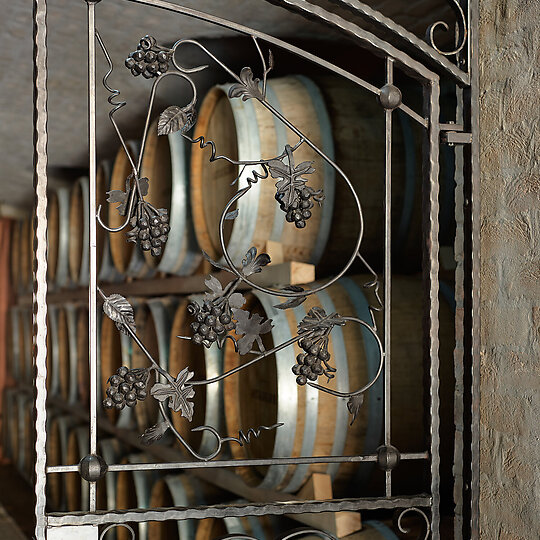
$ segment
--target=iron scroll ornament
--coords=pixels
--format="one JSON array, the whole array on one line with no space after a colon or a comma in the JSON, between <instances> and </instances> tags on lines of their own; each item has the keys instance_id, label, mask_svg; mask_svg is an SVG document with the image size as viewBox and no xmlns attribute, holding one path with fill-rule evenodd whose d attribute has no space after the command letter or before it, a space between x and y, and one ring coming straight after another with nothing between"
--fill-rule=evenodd
<instances>
[{"instance_id":1,"label":"iron scroll ornament","mask_svg":"<svg viewBox=\"0 0 540 540\"><path fill-rule=\"evenodd\" d=\"M108 203L118 203L117 211L126 218L122 227L110 228L101 221L99 207L96 220L109 232L119 232L131 224L127 239L156 256L160 255L168 233L168 210L155 208L144 199L151 179L140 178L140 171L157 88L165 77L176 76L188 82L193 92L192 100L185 107L171 106L162 111L158 121L158 136L178 132L192 144L211 149L210 161L225 160L240 167L240 174L232 181L236 183L246 170L252 167L245 187L237 191L222 211L219 232L225 265L202 253L215 267L231 273L236 277L225 288L212 274L206 281L207 289L203 301L192 300L187 310L193 319L190 336L177 336L206 347L216 346L223 348L228 339L240 355L255 355L251 359L220 375L206 380L193 380L194 373L186 368L174 376L159 366L137 335L132 307L124 297L114 294L107 297L99 288L105 314L115 322L119 330L132 338L150 361L149 367L132 370L123 366L109 378L104 407L120 409L134 406L149 395L158 401L162 421L146 429L142 436L143 443L149 444L161 439L169 430L195 459L207 461L218 457L224 443L248 444L251 439L283 425L251 427L235 436L222 436L213 426L197 426L191 431L206 431L215 437L215 448L204 455L195 451L175 428L169 416L170 410L192 421L194 409L193 399L197 386L215 383L255 364L296 343L303 349L291 371L298 385L306 385L347 401L348 410L354 421L363 403L363 395L378 379L383 369L385 354L376 328L374 312L383 309L378 294L379 281L376 274L359 253L363 232L362 209L357 195L349 179L337 165L266 100L267 77L275 65L273 55L269 52L267 61L256 38L251 36L262 63L262 80L256 78L251 68L245 66L238 75L197 41L186 39L177 41L171 48L161 47L153 36L145 36L124 63L134 76L153 79L140 152L135 160L130 154L113 115L127 103L115 99L121 94L107 83L114 66L100 34L96 31L96 37L109 65L103 84L110 94L108 100L112 107L109 117L132 166L132 171L126 180L126 191L110 191ZM252 282L250 276L260 272L271 262L269 255L250 248L238 268L230 258L224 238L224 223L239 216L232 206L258 182L271 178L276 181L275 199L284 213L284 219L301 230L310 217L315 203L324 204L324 193L309 186L309 175L315 171L312 162L295 163L294 152L303 145L309 146L341 176L356 204L360 228L353 253L343 269L327 282L308 290L297 286L286 286L280 289L262 287ZM177 51L184 44L194 44L236 81L229 89L229 97L245 100L256 99L299 138L293 146L287 144L280 155L266 159L239 161L218 154L215 143L202 137L194 139L187 134L196 121L197 88L190 75L209 66L185 67L176 60ZM266 351L261 336L272 329L272 321L243 309L246 299L237 289L241 282L272 296L286 298L276 308L284 310L298 306L310 295L325 289L341 278L358 257L375 279L364 287L374 288L377 304L370 306L371 322L326 312L321 308L312 308L298 325L297 336ZM317 382L320 376L326 376L328 381L336 374L326 345L333 327L359 323L375 338L379 356L378 368L374 377L362 387L352 392L339 392Z\"/></svg>"}]
</instances>

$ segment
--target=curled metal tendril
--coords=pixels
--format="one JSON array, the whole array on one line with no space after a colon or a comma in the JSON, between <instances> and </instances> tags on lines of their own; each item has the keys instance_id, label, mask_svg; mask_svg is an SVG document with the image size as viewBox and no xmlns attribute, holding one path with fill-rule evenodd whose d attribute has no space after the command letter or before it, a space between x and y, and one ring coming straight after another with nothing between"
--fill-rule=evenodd
<instances>
[{"instance_id":1,"label":"curled metal tendril","mask_svg":"<svg viewBox=\"0 0 540 540\"><path fill-rule=\"evenodd\" d=\"M121 523L113 524L109 525L103 529L99 537L99 540L103 540L103 539L108 531L114 528L118 527L122 527L126 529L130 532L132 540L135 540L136 536L134 530L130 525Z\"/></svg>"},{"instance_id":2,"label":"curled metal tendril","mask_svg":"<svg viewBox=\"0 0 540 540\"><path fill-rule=\"evenodd\" d=\"M366 289L372 289L375 297L376 303L375 305L369 303L369 309L371 320L371 326L376 333L377 329L375 315L376 312L380 312L384 310L384 306L379 293L380 283L378 275L360 253L357 253L357 256L362 262L366 268L373 277L373 280L367 282L362 286Z\"/></svg>"},{"instance_id":3,"label":"curled metal tendril","mask_svg":"<svg viewBox=\"0 0 540 540\"><path fill-rule=\"evenodd\" d=\"M107 100L113 107L109 112L109 118L116 132L134 172L136 171L135 163L127 147L127 145L122 135L114 118L115 113L128 103L124 101L114 101L120 95L120 91L111 87L108 83L108 79L113 72L114 68L110 55L97 29L96 28L95 36L106 59L109 68L102 80L103 87L110 93Z\"/></svg>"},{"instance_id":4,"label":"curled metal tendril","mask_svg":"<svg viewBox=\"0 0 540 540\"><path fill-rule=\"evenodd\" d=\"M458 34L456 37L456 44L455 48L449 51L444 51L438 48L435 42L434 34L436 29L441 29L448 31L450 27L445 21L438 21L429 26L426 33L430 45L440 54L447 56L458 54L464 47L467 41L468 32L466 16L458 0L449 0L452 8L456 14L457 18Z\"/></svg>"},{"instance_id":5,"label":"curled metal tendril","mask_svg":"<svg viewBox=\"0 0 540 540\"><path fill-rule=\"evenodd\" d=\"M251 442L251 436L258 438L262 431L267 431L276 429L284 424L278 423L271 426L260 426L256 429L250 428L246 434L240 430L239 437L222 437L214 427L205 425L194 428L190 431L197 432L209 432L215 437L216 443L215 450L207 455L202 455L195 451L176 429L171 421L163 404L160 401L159 406L162 417L176 437L192 456L201 461L209 461L218 456L222 448L224 442L236 442L242 446Z\"/></svg>"},{"instance_id":6,"label":"curled metal tendril","mask_svg":"<svg viewBox=\"0 0 540 540\"><path fill-rule=\"evenodd\" d=\"M238 437L227 437L222 439L224 443L225 441L237 442L241 446L251 443L251 437L258 438L261 434L262 431L267 431L275 429L285 424L281 423L277 423L270 426L260 426L255 429L250 427L246 434L240 429ZM193 429L192 431L203 431L207 426L203 426L198 428Z\"/></svg>"},{"instance_id":7,"label":"curled metal tendril","mask_svg":"<svg viewBox=\"0 0 540 540\"><path fill-rule=\"evenodd\" d=\"M411 531L402 525L402 520L404 516L408 513L415 513L421 516L425 522L426 528L425 535L423 536L423 540L428 540L431 532L431 526L430 521L427 515L420 509L415 507L411 507L403 510L399 513L396 522L397 527L400 532L406 534ZM422 535L418 536L418 540L422 540Z\"/></svg>"}]
</instances>

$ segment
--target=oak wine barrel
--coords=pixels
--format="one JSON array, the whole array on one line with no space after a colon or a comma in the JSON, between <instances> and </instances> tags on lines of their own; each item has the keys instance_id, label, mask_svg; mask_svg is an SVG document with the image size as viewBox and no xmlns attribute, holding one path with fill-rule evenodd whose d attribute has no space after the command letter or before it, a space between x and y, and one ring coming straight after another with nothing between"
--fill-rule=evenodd
<instances>
[{"instance_id":1,"label":"oak wine barrel","mask_svg":"<svg viewBox=\"0 0 540 540\"><path fill-rule=\"evenodd\" d=\"M5 346L8 352L8 370L15 380L28 383L32 383L32 310L22 306L15 306L10 309L9 326L10 335Z\"/></svg>"},{"instance_id":2,"label":"oak wine barrel","mask_svg":"<svg viewBox=\"0 0 540 540\"><path fill-rule=\"evenodd\" d=\"M163 507L194 507L204 505L208 503L205 497L205 486L195 478L184 474L166 476L156 481L152 488L150 499L150 507L154 508ZM172 540L195 539L198 520L192 519L176 521L172 520L159 522L150 522L148 526L148 540Z\"/></svg>"},{"instance_id":3,"label":"oak wine barrel","mask_svg":"<svg viewBox=\"0 0 540 540\"><path fill-rule=\"evenodd\" d=\"M89 511L89 483L83 480L78 472L65 474L66 503L68 512L79 511ZM71 430L68 437L66 464L76 464L89 453L89 430L88 426L80 426Z\"/></svg>"},{"instance_id":4,"label":"oak wine barrel","mask_svg":"<svg viewBox=\"0 0 540 540\"><path fill-rule=\"evenodd\" d=\"M33 402L32 398L29 394L22 393L17 389L6 389L4 393L4 398L5 410L4 417L9 419L5 424L5 430L6 454L17 468L23 477L30 481L33 475L34 455L34 449L35 435L34 437Z\"/></svg>"},{"instance_id":5,"label":"oak wine barrel","mask_svg":"<svg viewBox=\"0 0 540 540\"><path fill-rule=\"evenodd\" d=\"M88 342L89 338L88 331L89 326L88 315L88 310L85 305L81 305L77 310L76 315L76 355L77 369L76 376L77 398L78 402L83 406L87 406L89 402L90 386L89 363L89 353Z\"/></svg>"},{"instance_id":6,"label":"oak wine barrel","mask_svg":"<svg viewBox=\"0 0 540 540\"><path fill-rule=\"evenodd\" d=\"M253 458L289 456L360 455L373 453L382 441L383 418L383 382L381 377L365 395L365 401L353 425L349 427L350 417L345 399L338 399L307 386L298 386L291 370L301 349L296 345L277 352L274 361L266 359L224 381L224 406L227 412L227 433L232 434L262 425L269 426L282 421L284 426L266 432L246 446L230 445L235 458ZM416 452L425 450L423 420L422 289L420 279L396 276L393 280L392 335L392 443L402 452ZM301 306L284 312L271 307L276 301L258 293L249 297L249 307L273 320L274 328L262 338L267 350L297 334L297 325L312 306L322 307L328 314L335 312L369 321L369 303L363 285L371 280L368 275L343 279L327 289L309 297ZM328 348L332 364L338 370L327 386L343 392L359 388L376 374L379 363L378 347L374 336L358 324L348 323L331 331ZM313 472L328 473L333 479L335 492L343 492L352 477L356 486L363 486L370 480L374 464L363 463L356 466L349 464L327 464L267 467L259 469L252 467L239 470L246 480L261 487L296 492ZM225 354L225 371L245 362L228 344ZM441 329L453 330L453 320L450 308L441 303ZM451 363L452 349L446 341L446 350L441 349L441 362ZM318 384L327 385L322 376ZM378 321L378 328L382 328L382 321Z\"/></svg>"},{"instance_id":7,"label":"oak wine barrel","mask_svg":"<svg viewBox=\"0 0 540 540\"><path fill-rule=\"evenodd\" d=\"M195 540L210 540L232 534L245 535L261 540L272 540L278 537L280 531L279 520L277 516L269 516L262 516L228 517L219 519L215 518L208 518L199 521L196 532Z\"/></svg>"},{"instance_id":8,"label":"oak wine barrel","mask_svg":"<svg viewBox=\"0 0 540 540\"><path fill-rule=\"evenodd\" d=\"M116 510L117 480L118 473L109 471L104 478L97 482L97 508L103 510ZM126 453L126 447L122 442L115 438L108 438L106 439L100 439L98 443L98 452L103 458L107 464L111 464L120 463L121 459ZM113 535L112 531L109 535Z\"/></svg>"},{"instance_id":9,"label":"oak wine barrel","mask_svg":"<svg viewBox=\"0 0 540 540\"><path fill-rule=\"evenodd\" d=\"M11 230L11 236L10 249L11 253L10 260L10 270L11 284L14 290L17 289L20 279L21 257L21 236L22 220L18 220L13 222Z\"/></svg>"},{"instance_id":10,"label":"oak wine barrel","mask_svg":"<svg viewBox=\"0 0 540 540\"><path fill-rule=\"evenodd\" d=\"M100 339L99 343L100 355L101 395L102 399L99 402L101 408L101 401L105 399L108 386L108 379L115 374L120 367L124 366L129 369L133 367L133 363L132 358L134 347L137 347L131 337L119 331L114 322L107 315L102 315L100 330ZM133 413L130 407L125 407L121 410L112 409L104 411L109 420L121 427L132 427L132 421ZM135 310L139 303L138 299L130 297L128 300Z\"/></svg>"},{"instance_id":11,"label":"oak wine barrel","mask_svg":"<svg viewBox=\"0 0 540 540\"><path fill-rule=\"evenodd\" d=\"M98 224L97 227L97 247L98 269L98 280L104 282L116 282L121 280L122 276L115 268L112 257L110 243L110 234ZM96 208L101 207L100 217L106 225L109 221L109 204L107 201L108 196L107 193L111 188L111 177L113 165L111 161L102 161L97 165L96 178Z\"/></svg>"},{"instance_id":12,"label":"oak wine barrel","mask_svg":"<svg viewBox=\"0 0 540 540\"><path fill-rule=\"evenodd\" d=\"M19 290L23 292L29 291L31 287L32 277L33 244L33 226L32 217L23 220L20 233L20 247L19 286Z\"/></svg>"},{"instance_id":13,"label":"oak wine barrel","mask_svg":"<svg viewBox=\"0 0 540 540\"><path fill-rule=\"evenodd\" d=\"M118 510L139 508L140 509L146 509L150 508L150 499L152 486L157 480L159 476L156 471L148 470L142 471L122 471L118 473L117 483L116 507ZM123 459L121 463L147 463L154 459L145 454L131 454ZM148 522L143 522L136 525L135 523L133 528L138 532L137 537L138 540L148 540ZM129 540L131 537L130 532L123 528L117 528L117 540Z\"/></svg>"},{"instance_id":14,"label":"oak wine barrel","mask_svg":"<svg viewBox=\"0 0 540 540\"><path fill-rule=\"evenodd\" d=\"M382 268L384 248L384 204L385 158L385 114L383 108L371 93L363 91L355 84L336 76L322 76L315 79L322 93L332 121L332 131L336 148L336 162L350 179L362 205L364 228L361 253L373 267ZM392 253L394 261L399 264L399 273L420 271L422 258L422 147L425 129L401 110L395 110L392 115L391 173L392 189L391 199L392 237ZM358 231L355 203L344 183L337 181L334 202L334 217L328 242L318 270L323 273L342 267L348 259L348 246L354 245ZM440 184L439 197L441 242L448 242L453 220L454 206L453 194L454 186L454 169L452 152L441 152L439 180ZM414 101L421 103L421 86L398 82L407 103L412 106Z\"/></svg>"},{"instance_id":15,"label":"oak wine barrel","mask_svg":"<svg viewBox=\"0 0 540 540\"><path fill-rule=\"evenodd\" d=\"M116 269L122 276L139 277L149 277L151 273L147 265L140 249L135 243L128 242L126 234L132 228L128 225L123 231L109 234L110 246L113 262ZM123 147L121 146L118 151L115 159L111 177L110 190L117 190L126 191L126 181L129 175L132 174L132 167ZM117 227L123 224L125 220L125 216L121 216L116 209L117 203L108 203L108 214L110 227ZM128 148L133 159L136 159L139 151L139 143L132 141L127 141Z\"/></svg>"},{"instance_id":16,"label":"oak wine barrel","mask_svg":"<svg viewBox=\"0 0 540 540\"><path fill-rule=\"evenodd\" d=\"M276 191L274 178L260 179L237 203L238 215L234 221L227 221L225 229L225 240L233 261L240 261L250 247L254 246L263 251L268 240L282 243L285 260L318 263L328 237L332 217L335 171L317 154L305 144L294 152L294 164L313 160L314 173L308 175L308 185L316 189L323 189L326 197L321 208L315 205L304 229L297 229L294 224L286 222L285 215L274 198ZM270 159L283 153L286 144L293 146L298 140L297 136L254 99L245 101L228 97L229 85L213 87L201 103L194 137L204 136L204 140L216 142L217 153L235 160L251 160ZM221 257L218 227L221 214L226 204L237 191L246 187L248 177L252 177L252 169L262 174L262 167L249 166L243 171L235 185L230 185L242 169L224 160L209 162L210 149L193 148L191 160L191 198L197 238L201 248L215 258ZM332 159L334 152L329 117L320 92L312 81L302 76L293 76L279 79L269 79L267 87L268 101Z\"/></svg>"},{"instance_id":17,"label":"oak wine barrel","mask_svg":"<svg viewBox=\"0 0 540 540\"><path fill-rule=\"evenodd\" d=\"M135 317L137 329L137 334L156 362L168 372L170 334L172 317L178 300L172 297L159 298L149 299L137 306ZM134 413L138 429L142 432L162 420L157 401L149 395L151 387L154 383L155 377L152 373L147 389L147 398L143 401L139 401L134 408ZM149 367L150 361L138 346L133 344L132 368L144 368ZM160 382L167 382L160 374L158 378ZM172 413L173 417L177 413Z\"/></svg>"},{"instance_id":18,"label":"oak wine barrel","mask_svg":"<svg viewBox=\"0 0 540 540\"><path fill-rule=\"evenodd\" d=\"M64 465L67 463L69 432L79 423L71 416L53 416L49 415L47 421L47 440L46 444L47 460L47 466L53 466ZM65 510L67 506L66 493L66 473L52 473L47 475L47 500L52 509L59 511Z\"/></svg>"},{"instance_id":19,"label":"oak wine barrel","mask_svg":"<svg viewBox=\"0 0 540 540\"><path fill-rule=\"evenodd\" d=\"M6 338L4 348L5 346L6 364L6 371L8 379L18 379L18 373L19 350L18 345L18 323L16 309L10 308L6 317L6 327L5 334Z\"/></svg>"},{"instance_id":20,"label":"oak wine barrel","mask_svg":"<svg viewBox=\"0 0 540 540\"><path fill-rule=\"evenodd\" d=\"M149 251L143 252L148 266L162 272L184 276L192 274L200 264L202 257L196 240L189 199L189 169L190 143L178 132L173 133L166 136L157 136L157 120L150 127L141 168L141 177L149 178L149 187L148 194L145 200L157 209L164 208L168 210L170 230L162 255L154 258Z\"/></svg>"},{"instance_id":21,"label":"oak wine barrel","mask_svg":"<svg viewBox=\"0 0 540 540\"><path fill-rule=\"evenodd\" d=\"M76 374L76 358L72 358L72 354L74 346L70 341L70 330L68 326L68 308L60 305L50 305L47 314L47 387L48 395L59 397L68 402L70 397L72 377L71 370Z\"/></svg>"},{"instance_id":22,"label":"oak wine barrel","mask_svg":"<svg viewBox=\"0 0 540 540\"><path fill-rule=\"evenodd\" d=\"M70 283L69 266L69 226L70 204L70 192L68 187L61 186L49 194L48 211L47 244L48 275L51 286L62 287L67 287Z\"/></svg>"},{"instance_id":23,"label":"oak wine barrel","mask_svg":"<svg viewBox=\"0 0 540 540\"><path fill-rule=\"evenodd\" d=\"M87 177L81 177L76 181L72 187L70 195L69 222L69 255L68 259L69 265L70 278L73 283L82 286L87 286L89 278L89 181Z\"/></svg>"}]
</instances>

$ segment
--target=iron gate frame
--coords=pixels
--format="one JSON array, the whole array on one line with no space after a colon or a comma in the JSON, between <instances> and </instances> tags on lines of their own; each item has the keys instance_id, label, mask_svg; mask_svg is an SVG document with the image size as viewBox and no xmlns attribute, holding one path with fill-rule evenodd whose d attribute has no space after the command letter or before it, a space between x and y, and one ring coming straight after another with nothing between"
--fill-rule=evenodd
<instances>
[{"instance_id":1,"label":"iron gate frame","mask_svg":"<svg viewBox=\"0 0 540 540\"><path fill-rule=\"evenodd\" d=\"M48 532L62 526L105 525L174 519L335 511L389 508L405 508L402 513L427 507L431 511L430 526L432 538L439 539L439 497L438 294L438 156L441 134L448 143L464 144L463 225L462 263L463 311L457 320L464 334L459 374L462 382L466 369L471 369L470 389L456 397L470 407L472 418L471 433L470 495L457 494L456 503L470 506L470 538L478 539L479 459L479 186L478 119L478 0L450 1L465 14L462 40L458 30L457 65L452 63L433 43L427 44L397 24L357 0L335 0L374 25L378 30L397 39L420 60L349 21L304 0L269 1L329 25L352 38L361 46L386 58L386 84L392 84L394 65L423 84L425 109L423 118L410 110L404 111L426 128L429 151L426 156L423 192L428 194L424 202L427 236L428 263L424 267L425 292L429 298L427 348L430 360L430 442L431 494L424 496L396 497L391 494L391 470L386 471L386 497L285 504L279 503L235 505L188 509L133 510L109 512L95 511L95 482L90 482L90 512L46 513L45 485L47 473L77 470L70 467L46 468L46 429L47 279L46 239L47 221L47 45L47 0L34 0L34 177L35 199L33 283L33 351L36 417L36 477L35 486L36 539L43 540ZM97 454L97 291L96 220L90 219L90 261L89 318L91 399L90 404L90 454ZM127 0L132 3L151 6L223 26L293 52L365 87L355 76L281 40L235 23L162 0ZM90 216L96 216L95 89L95 52L96 46L95 7L101 0L85 0L88 6ZM386 108L385 227L385 307L389 308L390 274L390 238L389 223L391 175L389 147L392 111ZM461 125L439 124L440 75L450 78L458 88L458 107L461 112ZM385 338L385 445L390 445L389 392L390 385L389 338ZM463 461L464 441L456 439L456 465L463 477L468 466ZM385 336L389 336L390 310L385 308ZM130 465L116 465L116 471L138 468ZM455 538L462 538L461 526L456 529ZM301 458L291 458L291 462L298 463Z\"/></svg>"}]
</instances>

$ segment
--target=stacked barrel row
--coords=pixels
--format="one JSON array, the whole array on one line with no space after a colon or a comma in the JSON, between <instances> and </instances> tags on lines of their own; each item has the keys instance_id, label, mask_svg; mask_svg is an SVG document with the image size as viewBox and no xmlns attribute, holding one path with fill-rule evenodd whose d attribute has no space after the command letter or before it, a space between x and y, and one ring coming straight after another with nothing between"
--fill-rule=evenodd
<instances>
[{"instance_id":1,"label":"stacked barrel row","mask_svg":"<svg viewBox=\"0 0 540 540\"><path fill-rule=\"evenodd\" d=\"M234 458L259 458L310 455L350 455L374 453L382 440L383 418L383 385L380 379L366 394L365 402L352 427L346 401L305 386L298 386L292 368L301 349L297 345L286 348L250 367L217 383L197 386L195 390L193 423L189 422L178 413L172 415L175 427L196 452L206 456L214 450L215 440L209 432L191 432L192 426L211 425L221 433L237 436L241 430L284 423L283 427L266 432L243 447L232 443L230 447ZM402 451L418 452L426 449L424 417L424 374L422 340L422 289L420 279L410 276L393 278L392 339L392 442ZM228 345L221 351L215 344L209 349L177 336L191 336L192 317L188 312L188 298L164 297L151 299L128 298L134 307L137 334L157 362L174 377L185 367L194 372L194 380L210 379L247 361ZM50 395L76 407L87 407L89 398L88 337L88 313L85 304L50 305L48 315L48 365L47 386ZM363 286L371 279L365 275L341 279L329 288L310 297L300 306L284 312L273 307L275 300L257 292L246 294L245 308L273 321L272 331L262 336L265 348L270 349L293 338L297 333L297 325L312 307L321 307L328 313L341 313L371 323L370 306L374 300ZM350 322L343 327L335 327L331 334L328 349L337 374L327 383L330 389L345 393L360 388L376 375L380 360L378 342L364 326ZM240 469L239 473L251 484L291 492L297 492L313 472L327 472L333 479L336 492L346 494L367 491L377 474L371 463L358 465L323 465ZM149 366L147 357L127 335L120 333L110 318L100 315L98 404L106 397L107 381L120 367L137 368ZM9 366L14 378L28 382L31 373L29 311L18 307L11 310L11 322ZM150 397L133 407L101 411L114 425L140 432L160 421L157 402ZM440 308L441 374L445 383L451 377L453 341L452 305L443 300ZM12 447L22 448L31 442L25 431L28 427L24 403L13 393L10 405L22 428L17 428L9 435ZM443 415L451 406L451 400L442 400Z\"/></svg>"},{"instance_id":2,"label":"stacked barrel row","mask_svg":"<svg viewBox=\"0 0 540 540\"><path fill-rule=\"evenodd\" d=\"M208 424L230 437L262 425L284 424L243 445L229 444L233 458L372 454L383 441L383 385L381 379L370 389L352 427L346 401L297 383L292 369L301 350L295 344L220 382L195 387L193 423L173 412L174 426L197 453L210 454L215 446L210 432L191 432L191 428ZM240 168L226 160L209 161L210 149L193 146L179 133L158 137L155 122L150 131L139 175L150 178L147 202L170 211L170 234L164 252L157 258L126 241L125 232L108 234L98 227L99 280L104 281L153 277L165 274L187 275L200 270L201 248L217 260L222 255L217 226L227 201L253 177L253 169L263 175L261 167ZM313 81L299 76L268 81L267 99L348 175L362 202L364 231L361 253L376 267L381 265L383 249L384 112L371 96L361 95L357 89L329 77ZM260 179L236 205L239 215L225 226L225 243L233 259L239 261L252 245L263 251L269 239L282 244L284 259L315 263L323 276L342 267L352 254L359 228L354 201L344 181L325 159L303 144L285 164L290 167L312 160L315 173L304 174L309 186L326 194L321 208L315 205L303 228L287 222L276 200L275 178ZM427 398L422 340L422 287L418 277L393 277L392 308L392 442L401 452L426 450L425 405ZM138 335L158 363L174 376L187 366L197 379L209 379L244 362L228 343L225 350L204 347L176 337L191 335L187 298L131 298ZM213 88L202 102L194 136L215 141L218 154L242 161L276 157L298 138L257 102L229 98L227 85ZM397 112L393 132L392 224L394 235L394 269L399 272L419 269L421 255L420 128ZM82 178L70 187L59 188L50 193L48 241L49 280L52 287L74 287L88 284L88 179ZM87 307L76 304L50 305L48 325L48 391L73 406L87 406L89 394ZM283 312L272 307L278 302L259 293L246 294L246 308L274 321L272 331L262 336L267 350L290 339L312 306L371 322L372 290L364 288L371 276L344 278L296 308ZM250 485L296 493L314 471L330 474L336 495L370 495L379 488L383 475L370 463L245 468L237 471ZM145 473L108 474L98 489L100 509L193 504L194 490L191 477ZM333 329L328 348L337 376L320 382L341 393L358 389L376 375L380 360L378 343L368 329L356 323ZM108 378L122 366L132 368L149 366L143 352L106 317L101 315L98 354L100 380L98 402L105 398ZM120 227L126 219L107 199L106 191L123 190L138 158L139 145L131 141L128 154L121 148L113 164L101 163L97 171L97 193L101 219L112 227ZM77 463L88 452L87 427L66 416L50 415L48 428L48 465ZM252 531L270 526L253 517L245 520L202 521L194 534L181 532L190 522L141 525L140 538L210 538L229 532ZM19 306L11 311L10 371L16 380L31 380L30 313ZM55 509L79 509L87 506L87 488L76 473L51 475L47 488ZM150 397L131 408L102 412L112 424L141 432L159 420L156 402ZM5 394L9 409L22 421L7 435L13 456L21 456L20 448L32 448L31 430L27 434L28 405L15 391ZM442 301L440 316L442 378L452 370L453 330L451 305ZM116 442L101 440L100 452L109 463L142 461L148 457L131 455ZM27 288L22 251L12 268L12 276L21 276L20 290ZM393 478L404 468L409 486L411 475L423 476L424 468L410 469L402 462ZM21 470L31 470L31 453L22 452ZM177 440L161 441L185 451ZM23 239L24 224L14 228ZM451 398L442 404L451 410Z\"/></svg>"},{"instance_id":3,"label":"stacked barrel row","mask_svg":"<svg viewBox=\"0 0 540 540\"><path fill-rule=\"evenodd\" d=\"M301 75L268 80L267 101L324 152L324 158L304 142L294 153L290 165L287 157L281 157L285 167L311 161L315 171L303 174L308 186L325 191L322 206L308 209L300 228L288 222L276 199L276 178L261 178L231 209L239 209L238 217L225 225L225 243L233 259L239 261L252 245L264 250L268 239L282 244L284 259L317 264L320 276L336 271L351 257L360 228L355 200L343 177L325 157L335 161L350 180L359 197L363 211L363 237L361 253L374 267L381 266L383 247L383 221L385 142L384 111L374 97L339 79L328 77L314 81ZM170 214L169 238L160 256L154 257L126 239L130 224L122 232L108 233L98 226L99 281L115 281L131 277L148 278L165 274L188 275L198 271L202 249L215 258L220 258L219 222L223 209L232 196L247 185L254 172L265 175L261 166L242 167L230 162L270 159L284 154L286 145L294 146L299 137L255 100L244 101L228 97L229 84L212 88L202 101L193 135L215 143L217 154L231 159L212 159L211 144L202 150L199 144L192 144L178 132L163 136L157 136L157 120L150 126L139 173L150 180L146 199L155 209L166 208ZM400 272L419 270L421 260L421 126L398 110L392 133L392 209L394 262ZM79 286L88 284L88 178L82 177L70 186L60 187L50 193L48 243L50 285L60 287ZM125 147L120 147L114 162L101 162L97 172L97 201L102 221L115 229L125 224L127 202L113 196L114 203L107 202L107 191L125 192L139 159L140 143L131 140ZM441 235L449 229L453 188L451 163L443 154L441 178ZM15 228L14 239L27 236L27 225ZM21 252L20 265L27 267L26 255ZM28 277L21 271L21 281Z\"/></svg>"}]
</instances>

